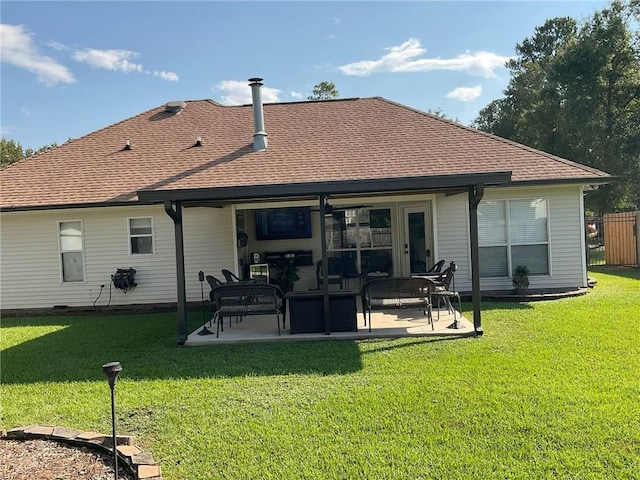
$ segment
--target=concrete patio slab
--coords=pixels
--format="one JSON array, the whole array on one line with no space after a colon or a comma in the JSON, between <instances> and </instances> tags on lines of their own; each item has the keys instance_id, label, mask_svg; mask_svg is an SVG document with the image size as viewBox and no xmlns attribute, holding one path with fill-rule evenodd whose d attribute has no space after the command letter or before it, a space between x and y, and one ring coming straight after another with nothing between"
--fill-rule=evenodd
<instances>
[{"instance_id":1,"label":"concrete patio slab","mask_svg":"<svg viewBox=\"0 0 640 480\"><path fill-rule=\"evenodd\" d=\"M474 334L473 323L456 311L456 319L458 323L458 328L449 328L454 322L454 315L444 309L440 310L439 317L437 308L433 313L434 322L433 329L424 316L421 310L407 309L391 313L379 312L372 312L371 333L368 325L364 326L364 316L360 311L357 315L357 323L358 331L347 332L317 333L301 333L291 334L289 330L289 322L287 318L286 328L282 329L282 334L278 334L274 315L259 315L246 317L239 323L232 319L231 326L226 319L223 330L216 339L216 323L207 323L191 333L188 337L185 346L191 346L251 342L258 342L320 340L347 340L377 338L391 338L425 336L468 336ZM203 334L203 329L205 325L212 334Z\"/></svg>"}]
</instances>

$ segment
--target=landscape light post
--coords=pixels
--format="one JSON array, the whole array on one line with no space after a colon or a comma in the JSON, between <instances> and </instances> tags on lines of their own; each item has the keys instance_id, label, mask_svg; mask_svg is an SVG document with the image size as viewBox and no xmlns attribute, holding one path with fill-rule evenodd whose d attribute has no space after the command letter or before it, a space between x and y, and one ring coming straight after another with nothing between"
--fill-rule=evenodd
<instances>
[{"instance_id":1,"label":"landscape light post","mask_svg":"<svg viewBox=\"0 0 640 480\"><path fill-rule=\"evenodd\" d=\"M122 369L120 362L110 362L102 366L103 371L107 377L108 382L111 392L111 403L112 425L113 456L114 458L114 479L118 480L118 470L117 451L116 434L115 411L115 398L114 394L118 376Z\"/></svg>"}]
</instances>

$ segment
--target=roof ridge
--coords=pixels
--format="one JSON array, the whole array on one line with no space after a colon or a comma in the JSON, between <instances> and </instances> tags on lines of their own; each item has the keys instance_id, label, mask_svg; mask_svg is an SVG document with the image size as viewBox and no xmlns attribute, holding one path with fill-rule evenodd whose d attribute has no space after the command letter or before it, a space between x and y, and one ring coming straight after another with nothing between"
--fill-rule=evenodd
<instances>
[{"instance_id":1,"label":"roof ridge","mask_svg":"<svg viewBox=\"0 0 640 480\"><path fill-rule=\"evenodd\" d=\"M264 102L264 105L285 105L304 104L308 104L340 102L363 100L359 97L349 97L347 98L326 99L318 100L301 100L285 102ZM231 106L241 106L243 107L252 106L252 102L248 104L236 105Z\"/></svg>"}]
</instances>

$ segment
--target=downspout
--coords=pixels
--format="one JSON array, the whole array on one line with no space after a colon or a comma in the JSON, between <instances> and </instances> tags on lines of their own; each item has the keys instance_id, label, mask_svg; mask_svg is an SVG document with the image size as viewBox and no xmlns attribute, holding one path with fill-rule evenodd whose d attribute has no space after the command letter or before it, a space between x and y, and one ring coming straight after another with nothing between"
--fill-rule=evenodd
<instances>
[{"instance_id":1,"label":"downspout","mask_svg":"<svg viewBox=\"0 0 640 480\"><path fill-rule=\"evenodd\" d=\"M322 266L323 290L323 306L324 318L325 334L328 335L331 333L330 324L330 303L329 298L328 275L327 243L326 240L326 224L325 220L326 208L326 200L327 196L322 193L319 197L320 228L321 240Z\"/></svg>"},{"instance_id":2,"label":"downspout","mask_svg":"<svg viewBox=\"0 0 640 480\"><path fill-rule=\"evenodd\" d=\"M184 345L187 338L187 316L185 262L184 255L184 245L182 215L182 201L175 201L175 210L170 200L165 200L164 203L165 212L170 216L174 223L175 248L176 264L177 296L178 337L178 345Z\"/></svg>"},{"instance_id":3,"label":"downspout","mask_svg":"<svg viewBox=\"0 0 640 480\"><path fill-rule=\"evenodd\" d=\"M478 221L477 210L484 193L484 184L469 185L468 192L470 227L471 267L472 279L472 293L473 315L474 329L476 336L483 336L483 331L481 321L481 303L480 280L478 226Z\"/></svg>"}]
</instances>

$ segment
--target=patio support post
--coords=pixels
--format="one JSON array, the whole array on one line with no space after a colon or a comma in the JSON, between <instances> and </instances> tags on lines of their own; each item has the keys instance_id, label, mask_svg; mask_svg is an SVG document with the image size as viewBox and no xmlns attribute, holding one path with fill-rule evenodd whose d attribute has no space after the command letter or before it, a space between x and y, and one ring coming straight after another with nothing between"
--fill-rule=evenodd
<instances>
[{"instance_id":1,"label":"patio support post","mask_svg":"<svg viewBox=\"0 0 640 480\"><path fill-rule=\"evenodd\" d=\"M324 194L319 194L319 201L320 226L321 240L322 264L323 292L323 306L324 316L325 334L328 335L331 333L330 326L330 308L328 284L328 264L327 253L326 230L325 216L326 214L326 202L327 196Z\"/></svg>"},{"instance_id":2,"label":"patio support post","mask_svg":"<svg viewBox=\"0 0 640 480\"><path fill-rule=\"evenodd\" d=\"M164 206L166 213L170 216L174 223L175 246L176 256L177 303L178 331L178 345L184 345L188 336L187 327L186 281L185 277L184 242L182 216L182 201L175 201L175 210L170 200L164 200Z\"/></svg>"},{"instance_id":3,"label":"patio support post","mask_svg":"<svg viewBox=\"0 0 640 480\"><path fill-rule=\"evenodd\" d=\"M472 293L473 315L474 329L477 336L483 335L483 331L481 323L481 300L480 283L479 260L478 223L477 211L478 207L484 193L484 184L469 185L468 191L470 226L471 267L472 281Z\"/></svg>"}]
</instances>

